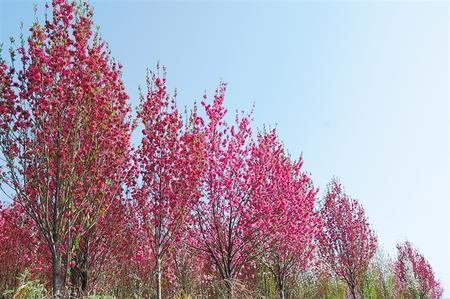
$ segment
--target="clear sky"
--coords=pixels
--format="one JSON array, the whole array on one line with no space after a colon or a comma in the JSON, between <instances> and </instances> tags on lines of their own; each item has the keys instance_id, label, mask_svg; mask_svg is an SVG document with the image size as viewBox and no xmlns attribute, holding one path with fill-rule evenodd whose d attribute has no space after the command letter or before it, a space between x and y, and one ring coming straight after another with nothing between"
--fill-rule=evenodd
<instances>
[{"instance_id":1,"label":"clear sky","mask_svg":"<svg viewBox=\"0 0 450 299\"><path fill-rule=\"evenodd\" d=\"M449 296L449 11L448 2L291 2L287 3L237 2L152 2L124 1L91 1L95 9L95 21L116 58L124 65L124 79L133 103L137 103L137 87L144 84L145 68L154 66L158 60L168 68L169 86L178 88L180 106L201 98L205 89L211 94L221 78L229 83L229 91L225 103L229 110L248 109L255 103L254 128L276 125L286 146L294 156L304 155L306 169L311 173L315 183L323 190L333 174L338 176L349 194L361 201L384 249L395 256L395 243L408 239L418 247L429 260ZM20 20L29 26L33 19L32 1L1 1L0 26L1 41L6 42L10 35L18 36Z\"/></svg>"}]
</instances>

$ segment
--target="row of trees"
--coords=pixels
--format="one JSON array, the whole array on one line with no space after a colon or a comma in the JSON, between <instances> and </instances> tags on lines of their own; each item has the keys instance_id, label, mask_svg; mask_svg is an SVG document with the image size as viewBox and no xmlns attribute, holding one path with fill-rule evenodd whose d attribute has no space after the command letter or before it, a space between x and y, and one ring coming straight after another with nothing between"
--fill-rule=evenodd
<instances>
[{"instance_id":1,"label":"row of trees","mask_svg":"<svg viewBox=\"0 0 450 299\"><path fill-rule=\"evenodd\" d=\"M242 297L243 292L261 290L260 295L286 297L299 277L313 277L315 287L334 281L350 298L366 297L368 273L372 271L377 239L369 225L360 204L346 195L337 179L332 179L323 201L318 202L316 188L302 166L302 158L295 160L287 153L275 130L263 130L254 137L251 127L251 114L237 113L232 124L227 122L224 102L226 83L220 84L211 100L205 95L200 110L196 104L186 113L179 112L175 96L168 94L164 67L147 74L146 90L141 92L136 118L131 117L131 110L121 77L121 66L113 60L104 42L92 28L92 11L87 3L78 4L64 0L53 0L50 19L47 13L43 24L37 21L31 26L29 39L11 43L9 64L3 59L0 63L0 125L2 190L9 199L0 212L0 287L4 290L20 287L20 273L29 273L29 280L38 279L51 288L53 298L73 296L80 297L102 292L125 298L173 295L204 297ZM385 292L384 297L392 296L438 298L443 294L429 264L408 242L398 247L398 260L383 264L395 278L395 293ZM131 133L138 128L143 133L136 148L131 145ZM309 283L303 294L313 289L313 284Z\"/></svg>"}]
</instances>

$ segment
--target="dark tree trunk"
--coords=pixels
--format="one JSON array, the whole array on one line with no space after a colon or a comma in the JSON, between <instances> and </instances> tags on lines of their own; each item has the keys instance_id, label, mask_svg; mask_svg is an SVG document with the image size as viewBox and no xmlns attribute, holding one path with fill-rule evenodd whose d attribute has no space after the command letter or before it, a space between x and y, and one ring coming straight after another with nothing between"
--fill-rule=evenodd
<instances>
[{"instance_id":1,"label":"dark tree trunk","mask_svg":"<svg viewBox=\"0 0 450 299\"><path fill-rule=\"evenodd\" d=\"M225 272L223 276L224 282L225 282L226 294L227 298L231 299L234 298L234 283L231 268L231 263L229 263L225 265Z\"/></svg>"},{"instance_id":2,"label":"dark tree trunk","mask_svg":"<svg viewBox=\"0 0 450 299\"><path fill-rule=\"evenodd\" d=\"M356 289L355 285L351 284L353 285L350 285L350 289L352 297L352 299L356 299L357 298L356 295Z\"/></svg>"},{"instance_id":3,"label":"dark tree trunk","mask_svg":"<svg viewBox=\"0 0 450 299\"><path fill-rule=\"evenodd\" d=\"M278 277L277 280L277 287L278 295L279 299L285 299L285 286L284 279L282 277Z\"/></svg>"},{"instance_id":4,"label":"dark tree trunk","mask_svg":"<svg viewBox=\"0 0 450 299\"><path fill-rule=\"evenodd\" d=\"M232 299L234 298L234 288L233 283L231 279L232 278L227 278L225 282L226 292L227 298Z\"/></svg>"},{"instance_id":5,"label":"dark tree trunk","mask_svg":"<svg viewBox=\"0 0 450 299\"><path fill-rule=\"evenodd\" d=\"M86 297L87 297L88 293L88 273L86 269L83 265L77 265L71 269L70 278L71 287L73 295L79 298Z\"/></svg>"}]
</instances>

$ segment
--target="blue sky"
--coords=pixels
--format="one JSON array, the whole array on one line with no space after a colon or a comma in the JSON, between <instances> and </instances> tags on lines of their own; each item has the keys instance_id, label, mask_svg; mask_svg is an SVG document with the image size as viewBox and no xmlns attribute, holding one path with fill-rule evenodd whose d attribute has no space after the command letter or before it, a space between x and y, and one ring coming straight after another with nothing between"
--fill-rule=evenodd
<instances>
[{"instance_id":1,"label":"blue sky","mask_svg":"<svg viewBox=\"0 0 450 299\"><path fill-rule=\"evenodd\" d=\"M116 58L124 65L124 79L133 104L137 104L137 87L144 84L146 67L153 68L158 61L167 66L169 85L178 89L180 105L190 104L201 97L205 89L211 94L221 78L230 84L225 103L229 110L250 109L255 103L254 128L277 125L279 133L289 151L295 156L304 155L304 167L312 174L315 184L323 190L333 174L338 176L349 194L361 201L384 249L395 256L395 243L407 239L414 243L428 258L449 296L449 21L449 4L445 2L400 1L396 2L290 2L283 3L257 2L195 2L91 1L95 9L95 21ZM6 43L10 35L18 36L20 20L29 26L34 18L31 1L0 1L0 40Z\"/></svg>"}]
</instances>

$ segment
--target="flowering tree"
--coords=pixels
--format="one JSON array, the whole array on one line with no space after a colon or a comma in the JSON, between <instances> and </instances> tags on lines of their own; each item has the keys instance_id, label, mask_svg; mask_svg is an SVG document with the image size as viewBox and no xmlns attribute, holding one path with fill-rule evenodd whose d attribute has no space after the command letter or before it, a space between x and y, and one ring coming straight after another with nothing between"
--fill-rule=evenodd
<instances>
[{"instance_id":1,"label":"flowering tree","mask_svg":"<svg viewBox=\"0 0 450 299\"><path fill-rule=\"evenodd\" d=\"M397 245L398 255L394 265L395 269L396 285L399 296L406 298L442 298L443 290L439 282L435 277L431 266L422 254L412 246L410 242L405 242L405 243Z\"/></svg>"},{"instance_id":2,"label":"flowering tree","mask_svg":"<svg viewBox=\"0 0 450 299\"><path fill-rule=\"evenodd\" d=\"M178 111L175 102L175 98L170 98L166 90L166 79L154 74L150 74L147 79L147 86L148 90L146 96L141 95L141 105L138 116L143 125L141 145L137 151L136 158L139 173L136 186L133 192L133 197L136 204L136 215L138 225L142 231L141 245L151 250L151 255L154 259L157 284L157 295L160 299L162 295L161 285L162 277L162 263L168 251L174 250L174 246L187 226L191 216L192 209L199 197L198 187L201 175L203 141L199 126L202 122L194 110L184 128L182 116Z\"/></svg>"},{"instance_id":3,"label":"flowering tree","mask_svg":"<svg viewBox=\"0 0 450 299\"><path fill-rule=\"evenodd\" d=\"M320 218L314 210L316 190L313 186L309 175L302 171L302 158L294 162L285 152L282 144L277 138L276 130L267 133L258 135L258 144L253 146L253 151L255 175L260 176L260 183L255 191L255 196L259 197L261 203L268 206L264 209L269 212L263 216L267 222L265 246L262 256L262 260L275 277L279 298L284 299L286 278L291 274L294 267L304 272L313 259L314 240L320 228Z\"/></svg>"},{"instance_id":4,"label":"flowering tree","mask_svg":"<svg viewBox=\"0 0 450 299\"><path fill-rule=\"evenodd\" d=\"M17 287L18 279L19 275L23 273L26 269L34 274L39 274L43 273L45 275L48 269L39 267L42 265L42 260L45 260L46 256L45 248L40 243L38 239L34 237L33 227L29 223L28 218L19 205L13 205L9 207L2 207L0 203L0 292Z\"/></svg>"},{"instance_id":5,"label":"flowering tree","mask_svg":"<svg viewBox=\"0 0 450 299\"><path fill-rule=\"evenodd\" d=\"M219 275L224 280L229 297L233 295L233 280L237 279L242 268L252 258L252 254L260 247L262 238L261 219L261 211L253 192L256 182L250 172L251 148L251 131L248 116L236 116L236 125L230 126L224 121L226 109L222 106L227 85L223 82L217 90L212 104L201 103L205 108L208 122L205 126L205 170L202 179L201 189L203 196L196 209L198 235L197 240L197 247L210 259Z\"/></svg>"},{"instance_id":6,"label":"flowering tree","mask_svg":"<svg viewBox=\"0 0 450 299\"><path fill-rule=\"evenodd\" d=\"M208 295L205 292L209 286L207 282L207 277L208 275L205 270L209 271L210 265L209 261L203 258L192 246L196 237L194 227L190 222L183 231L183 233L180 237L175 250L171 251L166 264L171 275L168 278L171 284L171 297L181 298L200 297L204 297Z\"/></svg>"},{"instance_id":7,"label":"flowering tree","mask_svg":"<svg viewBox=\"0 0 450 299\"><path fill-rule=\"evenodd\" d=\"M73 296L80 297L87 296L89 292L94 292L98 290L98 285L103 283L104 280L119 274L120 268L119 261L125 250L124 246L130 245L125 239L130 239L131 235L124 230L129 223L125 212L127 208L120 198L116 198L109 205L107 212L97 216L96 222L91 224L80 237L76 239L71 257L70 277L69 281Z\"/></svg>"},{"instance_id":8,"label":"flowering tree","mask_svg":"<svg viewBox=\"0 0 450 299\"><path fill-rule=\"evenodd\" d=\"M320 212L323 224L323 229L318 239L320 255L324 263L328 265L334 273L343 279L346 283L350 291L353 298L356 298L358 288L362 276L366 271L370 261L376 252L377 244L377 239L370 227L365 216L363 208L356 200L352 199L344 192L340 183L334 178L329 186Z\"/></svg>"},{"instance_id":9,"label":"flowering tree","mask_svg":"<svg viewBox=\"0 0 450 299\"><path fill-rule=\"evenodd\" d=\"M13 194L11 199L18 204L32 221L41 239L46 245L51 256L53 294L57 298L61 297L70 268L71 254L79 240L106 214L121 191L121 183L127 175L127 169L130 125L126 118L130 109L126 103L127 97L120 76L120 66L114 62L100 37L92 32L92 11L86 3L78 4L64 0L53 0L52 20L46 19L43 25L36 21L30 29L31 33L26 46L23 40L17 50L11 48L11 64L9 68L3 59L0 66L0 141L5 171L2 177L5 194ZM15 56L18 52L21 59L19 72L15 68Z\"/></svg>"}]
</instances>

